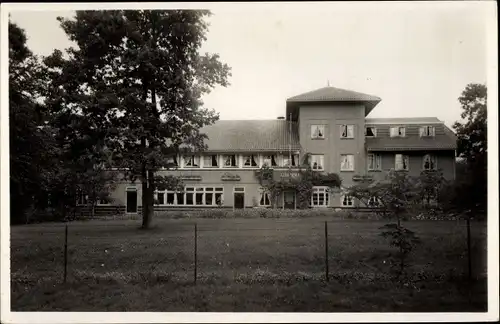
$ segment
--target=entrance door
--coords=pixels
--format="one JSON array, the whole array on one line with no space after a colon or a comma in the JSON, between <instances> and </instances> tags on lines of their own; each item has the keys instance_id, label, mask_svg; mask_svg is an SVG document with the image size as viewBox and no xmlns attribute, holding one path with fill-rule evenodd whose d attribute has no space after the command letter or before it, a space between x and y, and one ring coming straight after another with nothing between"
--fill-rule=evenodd
<instances>
[{"instance_id":1,"label":"entrance door","mask_svg":"<svg viewBox=\"0 0 500 324\"><path fill-rule=\"evenodd\" d=\"M244 207L244 193L242 192L235 192L234 195L234 208L237 209L243 209Z\"/></svg>"},{"instance_id":2,"label":"entrance door","mask_svg":"<svg viewBox=\"0 0 500 324\"><path fill-rule=\"evenodd\" d=\"M295 203L295 192L291 191L284 191L284 204L283 202L284 209L294 209L296 208Z\"/></svg>"},{"instance_id":3,"label":"entrance door","mask_svg":"<svg viewBox=\"0 0 500 324\"><path fill-rule=\"evenodd\" d=\"M127 203L126 213L137 213L137 191L127 191L127 199L126 197Z\"/></svg>"}]
</instances>

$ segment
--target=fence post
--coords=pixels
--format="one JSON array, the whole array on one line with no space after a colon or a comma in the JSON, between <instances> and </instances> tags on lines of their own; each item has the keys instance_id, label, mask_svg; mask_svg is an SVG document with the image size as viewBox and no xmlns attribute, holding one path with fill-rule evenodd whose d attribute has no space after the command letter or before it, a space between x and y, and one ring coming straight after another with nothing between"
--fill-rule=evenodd
<instances>
[{"instance_id":1,"label":"fence post","mask_svg":"<svg viewBox=\"0 0 500 324\"><path fill-rule=\"evenodd\" d=\"M66 223L65 228L65 233L64 250L64 277L63 282L66 283L67 279L67 258L67 251L68 233L68 226Z\"/></svg>"},{"instance_id":2,"label":"fence post","mask_svg":"<svg viewBox=\"0 0 500 324\"><path fill-rule=\"evenodd\" d=\"M195 223L194 230L194 282L196 285L197 279L197 223Z\"/></svg>"},{"instance_id":3,"label":"fence post","mask_svg":"<svg viewBox=\"0 0 500 324\"><path fill-rule=\"evenodd\" d=\"M467 219L467 244L468 262L468 279L471 280L472 278L472 270L471 251L471 242L470 223L470 216L468 216Z\"/></svg>"},{"instance_id":4,"label":"fence post","mask_svg":"<svg viewBox=\"0 0 500 324\"><path fill-rule=\"evenodd\" d=\"M329 272L328 253L328 230L327 221L325 221L325 260L325 278L328 283L329 280Z\"/></svg>"}]
</instances>

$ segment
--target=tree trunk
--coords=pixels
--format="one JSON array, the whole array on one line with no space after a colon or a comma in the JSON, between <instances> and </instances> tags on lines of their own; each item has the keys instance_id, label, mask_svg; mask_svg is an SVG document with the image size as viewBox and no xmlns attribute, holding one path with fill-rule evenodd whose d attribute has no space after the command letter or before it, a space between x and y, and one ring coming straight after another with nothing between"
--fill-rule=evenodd
<instances>
[{"instance_id":1,"label":"tree trunk","mask_svg":"<svg viewBox=\"0 0 500 324\"><path fill-rule=\"evenodd\" d=\"M148 175L145 164L143 166L141 172L142 197L141 202L142 200L142 228L149 228L151 223L151 219L149 209L149 185L147 177Z\"/></svg>"}]
</instances>

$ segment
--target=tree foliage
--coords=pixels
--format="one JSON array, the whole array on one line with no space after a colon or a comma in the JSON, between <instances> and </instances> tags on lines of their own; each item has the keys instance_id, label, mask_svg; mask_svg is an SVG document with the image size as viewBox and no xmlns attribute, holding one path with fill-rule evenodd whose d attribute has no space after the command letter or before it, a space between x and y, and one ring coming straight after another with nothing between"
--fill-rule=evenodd
<instances>
[{"instance_id":1,"label":"tree foliage","mask_svg":"<svg viewBox=\"0 0 500 324\"><path fill-rule=\"evenodd\" d=\"M454 191L454 205L463 211L469 211L469 213L478 215L486 213L487 199L487 89L485 85L479 84L468 84L458 99L462 107L461 121L455 122L453 126L456 132L458 138L457 151L458 156L464 160L465 173L457 173L457 177L455 185L449 189Z\"/></svg>"},{"instance_id":2,"label":"tree foliage","mask_svg":"<svg viewBox=\"0 0 500 324\"><path fill-rule=\"evenodd\" d=\"M380 181L366 181L354 186L349 189L349 194L368 206L370 201L375 201L377 209L375 209L383 218L395 220L398 223L389 223L380 228L382 236L389 239L389 244L398 249L396 259L398 259L396 272L399 277L406 274L406 269L408 266L408 257L413 250L415 244L419 243L419 239L415 232L402 225L402 221L409 215L415 215L423 211L429 212L428 206L431 201L438 203L443 199L443 192L447 185L447 181L445 180L441 171L424 171L418 176L409 176L406 171L398 171L392 170L386 174L384 179Z\"/></svg>"},{"instance_id":3,"label":"tree foliage","mask_svg":"<svg viewBox=\"0 0 500 324\"><path fill-rule=\"evenodd\" d=\"M139 178L142 186L143 227L149 227L153 213L153 195L158 183L164 185L177 184L172 177L163 177L156 172L169 165L169 157L181 151L203 150L205 136L198 129L217 120L218 116L214 111L203 108L202 96L218 85L226 86L230 74L228 66L220 62L217 54L199 54L200 48L205 38L208 26L204 19L211 13L201 10L113 10L109 11L78 11L72 19L59 19L63 30L78 47L67 49L68 59L64 59L61 52L56 52L45 61L54 77L49 104L62 140L73 141L78 140L80 145L73 154L87 161L103 161L106 166L124 168L132 179Z\"/></svg>"},{"instance_id":4,"label":"tree foliage","mask_svg":"<svg viewBox=\"0 0 500 324\"><path fill-rule=\"evenodd\" d=\"M14 23L9 21L8 35L9 39L9 103L10 175L11 223L25 223L28 209L33 208L40 203L39 198L42 191L46 190L50 179L50 172L53 168L52 163L55 152L50 132L43 128L43 116L39 99L43 92L44 86L44 71L38 59L29 49L26 44L27 38L25 32Z\"/></svg>"}]
</instances>

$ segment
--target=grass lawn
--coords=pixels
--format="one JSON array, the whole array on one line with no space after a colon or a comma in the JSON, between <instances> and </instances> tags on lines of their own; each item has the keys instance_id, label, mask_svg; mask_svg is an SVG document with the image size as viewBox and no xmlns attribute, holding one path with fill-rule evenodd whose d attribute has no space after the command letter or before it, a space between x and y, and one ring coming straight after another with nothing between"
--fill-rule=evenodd
<instances>
[{"instance_id":1,"label":"grass lawn","mask_svg":"<svg viewBox=\"0 0 500 324\"><path fill-rule=\"evenodd\" d=\"M328 220L330 282L325 282L325 259L324 218L264 219L155 219L155 229L139 230L140 220L74 222L69 224L68 283L62 284L63 270L64 224L40 224L11 227L11 293L12 311L250 311L271 312L275 311L374 312L428 312L487 311L485 251L486 247L486 226L481 223L472 223L474 280L471 284L465 278L467 271L466 224L453 221L413 221L404 224L416 232L422 241L410 258L412 280L398 283L390 273L390 253L395 251L379 233L384 222L363 220ZM194 270L194 221L198 227L198 269L197 284L193 284Z\"/></svg>"}]
</instances>

